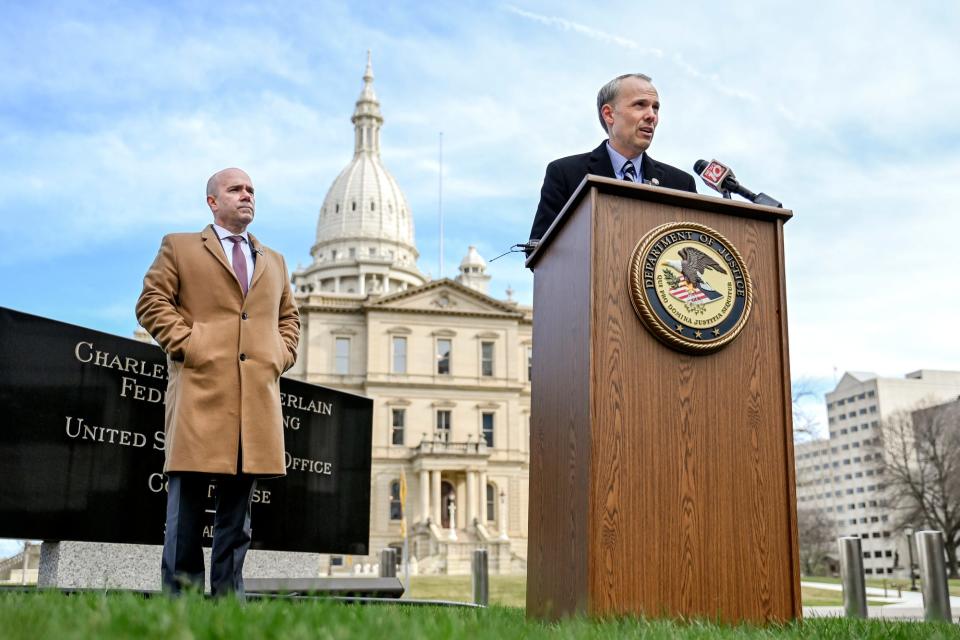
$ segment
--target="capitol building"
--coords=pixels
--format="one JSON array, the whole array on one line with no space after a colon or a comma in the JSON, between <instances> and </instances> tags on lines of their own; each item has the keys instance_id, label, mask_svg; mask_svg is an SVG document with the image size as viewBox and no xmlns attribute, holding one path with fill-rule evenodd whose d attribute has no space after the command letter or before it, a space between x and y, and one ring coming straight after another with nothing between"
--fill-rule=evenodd
<instances>
[{"instance_id":1,"label":"capitol building","mask_svg":"<svg viewBox=\"0 0 960 640\"><path fill-rule=\"evenodd\" d=\"M287 376L373 398L372 462L369 558L329 557L329 572L349 571L353 563L372 563L382 547L401 547L406 534L412 564L418 573L468 573L472 549L488 548L491 573L522 572L526 569L532 309L507 297L502 300L490 295L486 262L473 247L466 248L457 277L432 280L419 270L412 211L397 181L382 163L380 133L384 120L374 89L369 58L353 116L355 154L334 181L320 207L311 264L291 274L302 323L299 358ZM406 483L406 501L400 500L403 479Z\"/></svg>"}]
</instances>

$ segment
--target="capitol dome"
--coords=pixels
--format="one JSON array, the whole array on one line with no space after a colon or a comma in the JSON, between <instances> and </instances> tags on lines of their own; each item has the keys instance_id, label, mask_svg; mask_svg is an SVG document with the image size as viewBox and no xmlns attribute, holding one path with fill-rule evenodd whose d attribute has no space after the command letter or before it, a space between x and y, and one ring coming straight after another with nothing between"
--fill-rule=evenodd
<instances>
[{"instance_id":1,"label":"capitol dome","mask_svg":"<svg viewBox=\"0 0 960 640\"><path fill-rule=\"evenodd\" d=\"M367 66L363 78L363 87L351 119L355 132L355 148L352 160L338 175L329 189L320 209L315 242L311 250L313 261L311 266L294 274L294 283L300 291L365 296L372 294L385 294L423 284L427 279L416 266L418 252L415 245L413 217L406 199L395 179L383 165L380 156L380 129L383 123L380 105L374 91L372 66L368 52Z\"/></svg>"}]
</instances>

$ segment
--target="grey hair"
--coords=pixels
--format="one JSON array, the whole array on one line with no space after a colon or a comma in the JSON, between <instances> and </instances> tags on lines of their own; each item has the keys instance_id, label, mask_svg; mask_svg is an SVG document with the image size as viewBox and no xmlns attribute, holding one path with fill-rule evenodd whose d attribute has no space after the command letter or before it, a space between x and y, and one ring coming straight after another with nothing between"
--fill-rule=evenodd
<instances>
[{"instance_id":1,"label":"grey hair","mask_svg":"<svg viewBox=\"0 0 960 640\"><path fill-rule=\"evenodd\" d=\"M628 78L636 78L652 84L652 78L644 74L636 73L631 73L619 76L611 80L601 87L597 95L597 110L600 123L605 133L609 133L607 126L602 114L602 107L606 104L613 104L617 97L619 90L621 81Z\"/></svg>"}]
</instances>

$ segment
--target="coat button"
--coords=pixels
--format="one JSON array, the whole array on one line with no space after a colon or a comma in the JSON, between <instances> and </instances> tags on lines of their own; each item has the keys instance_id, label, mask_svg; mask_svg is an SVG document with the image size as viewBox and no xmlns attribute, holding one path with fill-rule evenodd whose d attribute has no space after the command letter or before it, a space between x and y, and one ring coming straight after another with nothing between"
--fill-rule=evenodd
<instances>
[{"instance_id":1,"label":"coat button","mask_svg":"<svg viewBox=\"0 0 960 640\"><path fill-rule=\"evenodd\" d=\"M248 319L248 315L246 312L242 312L241 316L242 320L246 320Z\"/></svg>"},{"instance_id":2,"label":"coat button","mask_svg":"<svg viewBox=\"0 0 960 640\"><path fill-rule=\"evenodd\" d=\"M241 353L239 356L240 361L245 361L247 357L244 353Z\"/></svg>"}]
</instances>

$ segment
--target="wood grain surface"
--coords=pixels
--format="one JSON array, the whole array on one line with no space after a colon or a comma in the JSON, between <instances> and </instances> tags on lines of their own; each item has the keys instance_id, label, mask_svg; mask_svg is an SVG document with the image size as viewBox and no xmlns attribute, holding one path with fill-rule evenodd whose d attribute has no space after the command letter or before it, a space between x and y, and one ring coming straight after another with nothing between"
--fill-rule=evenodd
<instances>
[{"instance_id":1,"label":"wood grain surface","mask_svg":"<svg viewBox=\"0 0 960 640\"><path fill-rule=\"evenodd\" d=\"M800 617L790 397L783 270L783 217L739 216L736 206L702 206L702 198L658 200L595 183L538 259L535 276L534 365L531 429L530 548L528 567L528 614L549 619L582 611L599 616L630 614L707 617L724 620L777 621ZM722 233L739 249L754 280L754 309L739 339L714 354L699 356L678 353L659 342L645 329L632 308L627 287L629 260L637 241L653 226L674 221L700 222ZM581 495L581 483L588 483L588 495Z\"/></svg>"},{"instance_id":2,"label":"wood grain surface","mask_svg":"<svg viewBox=\"0 0 960 640\"><path fill-rule=\"evenodd\" d=\"M531 443L527 602L527 615L547 619L587 611L587 556L591 445L589 406L590 390L590 319L591 313L590 260L592 198L586 198L555 244L556 252L545 256L538 267L534 290L534 304L553 309L534 317L533 386L541 391L532 395L530 433Z\"/></svg>"}]
</instances>

